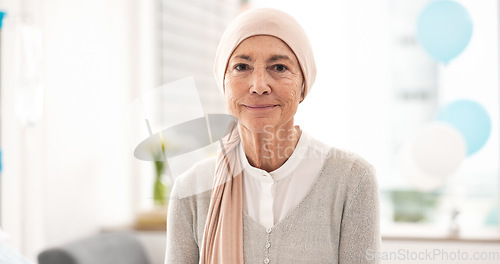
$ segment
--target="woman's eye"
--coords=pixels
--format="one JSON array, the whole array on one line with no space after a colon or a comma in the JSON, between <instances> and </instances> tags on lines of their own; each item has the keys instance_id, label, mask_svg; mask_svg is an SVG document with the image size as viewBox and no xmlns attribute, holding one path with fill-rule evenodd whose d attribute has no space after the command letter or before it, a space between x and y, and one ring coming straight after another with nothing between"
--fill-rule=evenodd
<instances>
[{"instance_id":1,"label":"woman's eye","mask_svg":"<svg viewBox=\"0 0 500 264\"><path fill-rule=\"evenodd\" d=\"M286 66L281 64L278 64L273 66L275 68L273 69L279 72L282 72L288 69L287 68Z\"/></svg>"},{"instance_id":2,"label":"woman's eye","mask_svg":"<svg viewBox=\"0 0 500 264\"><path fill-rule=\"evenodd\" d=\"M248 69L248 65L246 64L237 64L234 68L238 71L244 71Z\"/></svg>"}]
</instances>

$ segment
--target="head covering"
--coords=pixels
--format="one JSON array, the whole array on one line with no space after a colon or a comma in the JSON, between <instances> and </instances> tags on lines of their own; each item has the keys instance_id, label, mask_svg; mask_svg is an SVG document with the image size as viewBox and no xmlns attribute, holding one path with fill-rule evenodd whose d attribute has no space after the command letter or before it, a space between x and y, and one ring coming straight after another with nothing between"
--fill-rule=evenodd
<instances>
[{"instance_id":1,"label":"head covering","mask_svg":"<svg viewBox=\"0 0 500 264\"><path fill-rule=\"evenodd\" d=\"M294 53L297 58L304 77L304 97L308 94L315 80L316 74L316 66L311 46L307 36L300 24L290 15L280 10L269 8L258 8L251 9L243 13L234 20L227 28L222 37L217 50L215 59L214 68L215 79L220 90L224 93L224 77L228 62L231 55L241 42L250 37L260 35L267 35L277 37L286 43Z\"/></svg>"}]
</instances>

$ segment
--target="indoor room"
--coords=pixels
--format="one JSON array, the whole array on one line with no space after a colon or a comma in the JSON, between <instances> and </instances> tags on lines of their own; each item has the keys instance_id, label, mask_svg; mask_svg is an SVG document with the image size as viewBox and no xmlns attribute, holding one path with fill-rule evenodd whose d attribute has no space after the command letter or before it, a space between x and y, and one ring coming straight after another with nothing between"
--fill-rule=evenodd
<instances>
[{"instance_id":1,"label":"indoor room","mask_svg":"<svg viewBox=\"0 0 500 264\"><path fill-rule=\"evenodd\" d=\"M500 263L500 0L335 0L329 1L237 0L0 0L0 264L103 264L114 263L133 264L194 263L182 260L179 254L211 256L208 228L212 222L197 222L198 210L181 221L178 201L203 196L210 211L221 206L215 199L216 181L196 176L189 182L186 175L209 174L217 179L231 131L229 125L239 126L237 157L243 160L243 182L234 190L244 202L238 204L244 228L235 232L243 237L240 257L249 263L293 263L285 260L299 250L320 255L324 247L345 251L307 261L296 259L294 263ZM278 70L282 69L301 76L302 91L290 92L297 101L287 124L283 113L275 122L293 130L275 132L272 142L293 142L291 150L285 148L270 160L282 162L268 168L251 157L251 135L269 134L267 130L250 129L246 122L268 120L281 105L245 106L237 113L228 102L237 96L237 87L256 91L241 94L242 98L278 98ZM354 237L374 237L380 244L361 249L362 261L341 260L352 252L337 244L352 246L354 240L342 243L343 229L333 246L315 237L314 245L291 235L299 224L290 225L290 241L273 237L295 212L303 225L334 215L328 221L342 229L350 207L350 191L368 195L361 183L367 173L372 175L373 190L367 203L360 202L355 219ZM312 181L314 175L325 175L323 164L313 173L307 173L318 161L352 159L354 155L370 166L357 185L350 186L338 177L331 186ZM242 15L262 7L295 19L293 23L277 23L278 33L252 33L236 41L235 24ZM252 79L261 65L257 57L279 44L248 45L257 37L277 40L291 55L295 68L278 63L263 69L261 79ZM277 172L303 177L291 188L246 182L247 164L278 184ZM249 219L261 224L263 242L250 242ZM319 159L296 147L305 145L327 149ZM334 236L337 228L311 226L303 229ZM323 193L307 212L297 213L314 193ZM243 46L255 55L241 55L235 68L231 63ZM182 244L189 238L196 250L190 253ZM256 260L249 258L249 245L257 247ZM184 221L189 230L180 237L179 223ZM200 169L206 159L217 163L208 169ZM273 215L278 209L289 208L290 214ZM249 197L254 193L262 196L253 204ZM301 36L308 43L287 41ZM257 85L270 88L257 95ZM265 18L246 19L249 25ZM264 63L285 59L277 55ZM202 263L240 263L214 260ZM341 171L341 165L332 165L332 171ZM292 170L289 160L301 165ZM219 218L216 230L225 226ZM284 38L282 27L290 30ZM346 182L355 176L345 174ZM216 237L227 233L213 231ZM367 224L374 229L362 231ZM218 184L232 184L233 179Z\"/></svg>"}]
</instances>

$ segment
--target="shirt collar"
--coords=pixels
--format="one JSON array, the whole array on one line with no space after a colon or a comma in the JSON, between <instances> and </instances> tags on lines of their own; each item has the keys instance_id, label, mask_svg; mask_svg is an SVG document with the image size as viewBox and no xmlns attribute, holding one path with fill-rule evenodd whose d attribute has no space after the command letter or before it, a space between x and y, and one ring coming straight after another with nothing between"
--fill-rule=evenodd
<instances>
[{"instance_id":1,"label":"shirt collar","mask_svg":"<svg viewBox=\"0 0 500 264\"><path fill-rule=\"evenodd\" d=\"M309 145L309 135L303 131L302 131L301 135L295 148L292 154L285 162L285 163L275 170L269 173L259 168L252 166L249 162L244 152L243 141L240 142L239 148L240 154L242 158L242 163L244 168L248 175L255 177L260 180L268 181L271 179L274 181L279 181L292 174L295 169L300 166L301 162L303 161L302 157L307 149Z\"/></svg>"}]
</instances>

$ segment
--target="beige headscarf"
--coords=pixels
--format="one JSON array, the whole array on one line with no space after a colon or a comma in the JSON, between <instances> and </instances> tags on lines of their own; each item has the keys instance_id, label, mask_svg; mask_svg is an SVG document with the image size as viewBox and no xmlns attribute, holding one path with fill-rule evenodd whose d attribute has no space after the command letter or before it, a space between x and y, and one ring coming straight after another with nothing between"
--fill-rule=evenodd
<instances>
[{"instance_id":1,"label":"beige headscarf","mask_svg":"<svg viewBox=\"0 0 500 264\"><path fill-rule=\"evenodd\" d=\"M241 139L236 123L230 128L231 132L222 139L217 156L216 167L210 205L205 226L201 250L200 264L243 264L243 232L242 209L242 170L238 148ZM259 8L246 11L236 18L228 27L223 35L217 50L214 67L214 72L218 87L224 94L224 78L229 58L242 41L252 36L261 35L267 35L277 37L286 43L294 53L298 60L304 77L304 99L310 90L316 77L316 67L311 46L305 32L297 21L286 13L275 9L265 8Z\"/></svg>"}]
</instances>

